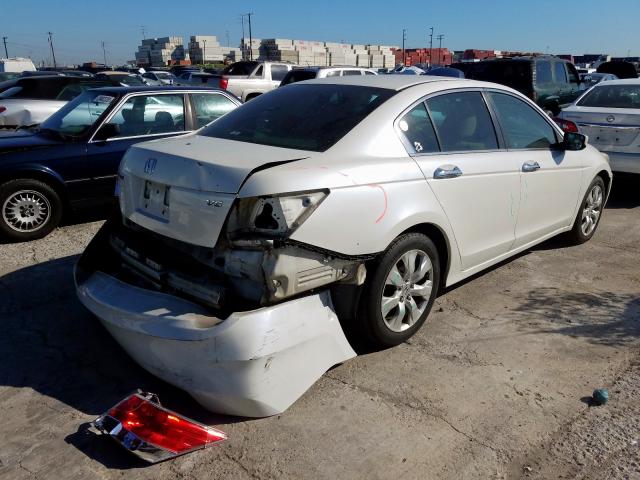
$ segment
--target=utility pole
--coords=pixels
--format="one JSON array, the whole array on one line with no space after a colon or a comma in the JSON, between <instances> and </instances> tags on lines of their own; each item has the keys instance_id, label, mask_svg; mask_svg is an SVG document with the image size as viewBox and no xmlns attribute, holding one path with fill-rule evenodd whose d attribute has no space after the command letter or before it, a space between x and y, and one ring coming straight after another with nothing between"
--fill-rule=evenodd
<instances>
[{"instance_id":1,"label":"utility pole","mask_svg":"<svg viewBox=\"0 0 640 480\"><path fill-rule=\"evenodd\" d=\"M438 63L439 65L441 61L442 45L442 41L445 36L446 35L441 34L437 36L437 38L439 41L438 59Z\"/></svg>"},{"instance_id":2,"label":"utility pole","mask_svg":"<svg viewBox=\"0 0 640 480\"><path fill-rule=\"evenodd\" d=\"M203 53L202 64L204 65L206 61L206 39L203 39Z\"/></svg>"},{"instance_id":3,"label":"utility pole","mask_svg":"<svg viewBox=\"0 0 640 480\"><path fill-rule=\"evenodd\" d=\"M242 31L241 48L242 60L246 60L246 51L245 53L246 47L245 39L244 20L244 15L242 14L239 16L241 17Z\"/></svg>"},{"instance_id":4,"label":"utility pole","mask_svg":"<svg viewBox=\"0 0 640 480\"><path fill-rule=\"evenodd\" d=\"M146 26L143 25L139 28L141 28L141 31L143 39L146 39Z\"/></svg>"},{"instance_id":5,"label":"utility pole","mask_svg":"<svg viewBox=\"0 0 640 480\"><path fill-rule=\"evenodd\" d=\"M101 44L103 52L103 57L105 68L107 65L106 54L105 43L104 41L101 41Z\"/></svg>"},{"instance_id":6,"label":"utility pole","mask_svg":"<svg viewBox=\"0 0 640 480\"><path fill-rule=\"evenodd\" d=\"M252 37L252 32L251 17L254 13L247 13L246 15L248 18L249 35L250 53L250 59L252 62L253 58Z\"/></svg>"},{"instance_id":7,"label":"utility pole","mask_svg":"<svg viewBox=\"0 0 640 480\"><path fill-rule=\"evenodd\" d=\"M55 57L54 48L52 38L53 33L49 31L48 34L48 39L50 44L54 68L57 68L57 65Z\"/></svg>"},{"instance_id":8,"label":"utility pole","mask_svg":"<svg viewBox=\"0 0 640 480\"><path fill-rule=\"evenodd\" d=\"M429 66L431 67L433 64L433 58L432 54L433 44L433 36L434 28L432 27L430 27L430 43L429 54L430 52L429 61Z\"/></svg>"},{"instance_id":9,"label":"utility pole","mask_svg":"<svg viewBox=\"0 0 640 480\"><path fill-rule=\"evenodd\" d=\"M4 36L2 37L4 45L5 53L6 58L9 58L7 48L7 36Z\"/></svg>"},{"instance_id":10,"label":"utility pole","mask_svg":"<svg viewBox=\"0 0 640 480\"><path fill-rule=\"evenodd\" d=\"M402 46L403 64L404 67L406 64L405 44L406 36L406 29L403 29Z\"/></svg>"}]
</instances>

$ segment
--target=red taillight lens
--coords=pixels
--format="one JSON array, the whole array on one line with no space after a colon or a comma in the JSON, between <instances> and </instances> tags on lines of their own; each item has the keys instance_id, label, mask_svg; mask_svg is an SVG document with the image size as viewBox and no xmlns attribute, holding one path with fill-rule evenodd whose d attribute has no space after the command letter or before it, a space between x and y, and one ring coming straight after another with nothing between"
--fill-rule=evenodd
<instances>
[{"instance_id":1,"label":"red taillight lens","mask_svg":"<svg viewBox=\"0 0 640 480\"><path fill-rule=\"evenodd\" d=\"M158 405L138 395L132 395L109 410L106 414L120 422L124 429L136 435L139 439L176 454L182 453L224 440L228 437L225 433L215 429L201 425L164 409Z\"/></svg>"},{"instance_id":2,"label":"red taillight lens","mask_svg":"<svg viewBox=\"0 0 640 480\"><path fill-rule=\"evenodd\" d=\"M226 90L228 86L228 79L225 78L221 78L219 84L220 88Z\"/></svg>"},{"instance_id":3,"label":"red taillight lens","mask_svg":"<svg viewBox=\"0 0 640 480\"><path fill-rule=\"evenodd\" d=\"M553 119L558 126L565 132L570 133L579 133L579 131L578 127L574 122L567 120L555 117Z\"/></svg>"},{"instance_id":4,"label":"red taillight lens","mask_svg":"<svg viewBox=\"0 0 640 480\"><path fill-rule=\"evenodd\" d=\"M6 111L6 107L2 106L0 106L0 113L4 113L2 112Z\"/></svg>"}]
</instances>

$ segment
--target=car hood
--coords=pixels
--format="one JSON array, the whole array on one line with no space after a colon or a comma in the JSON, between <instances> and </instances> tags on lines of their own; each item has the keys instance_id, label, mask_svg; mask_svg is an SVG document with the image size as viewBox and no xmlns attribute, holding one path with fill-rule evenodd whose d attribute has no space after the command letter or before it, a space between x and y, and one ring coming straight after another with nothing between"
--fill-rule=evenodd
<instances>
[{"instance_id":1,"label":"car hood","mask_svg":"<svg viewBox=\"0 0 640 480\"><path fill-rule=\"evenodd\" d=\"M60 144L61 142L53 138L49 138L41 134L26 130L10 131L4 131L0 130L0 153L5 153L30 150L38 148L43 148Z\"/></svg>"},{"instance_id":2,"label":"car hood","mask_svg":"<svg viewBox=\"0 0 640 480\"><path fill-rule=\"evenodd\" d=\"M179 138L156 140L135 145L129 149L123 160L121 169L122 173L169 185L201 191L234 194L238 193L246 178L256 171L309 157L311 152L208 137L197 135L187 135Z\"/></svg>"}]
</instances>

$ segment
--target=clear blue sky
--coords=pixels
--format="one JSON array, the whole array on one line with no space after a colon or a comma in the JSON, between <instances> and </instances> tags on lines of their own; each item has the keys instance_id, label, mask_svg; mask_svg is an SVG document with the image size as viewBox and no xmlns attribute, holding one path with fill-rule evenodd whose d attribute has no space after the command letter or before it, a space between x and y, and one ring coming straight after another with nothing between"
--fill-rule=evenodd
<instances>
[{"instance_id":1,"label":"clear blue sky","mask_svg":"<svg viewBox=\"0 0 640 480\"><path fill-rule=\"evenodd\" d=\"M228 30L231 46L237 46L241 35L240 13L253 12L253 36L259 38L290 38L354 43L401 44L403 27L407 29L407 48L426 46L429 26L434 26L435 34L445 34L443 46L455 50L470 48L506 50L548 51L554 53L605 53L640 56L640 0L581 0L573 2L542 0L528 2L511 0L370 1L327 0L308 2L267 1L113 0L98 2L91 0L4 0L0 24L0 36L8 36L9 55L30 56L37 61L50 59L46 32L52 31L58 63L74 63L91 60L102 61L101 41L105 40L108 63L121 63L132 58L142 36L141 25L146 27L147 37L183 36L186 44L190 34L217 35L220 43L225 44Z\"/></svg>"}]
</instances>

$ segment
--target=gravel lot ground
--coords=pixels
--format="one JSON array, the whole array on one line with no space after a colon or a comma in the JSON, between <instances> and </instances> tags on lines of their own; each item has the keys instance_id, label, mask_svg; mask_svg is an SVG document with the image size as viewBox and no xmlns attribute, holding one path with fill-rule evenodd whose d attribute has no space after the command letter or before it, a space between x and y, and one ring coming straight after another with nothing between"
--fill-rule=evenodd
<instances>
[{"instance_id":1,"label":"gravel lot ground","mask_svg":"<svg viewBox=\"0 0 640 480\"><path fill-rule=\"evenodd\" d=\"M635 179L616 180L614 193L595 238L583 247L568 247L554 239L447 292L438 299L427 325L408 344L359 357L329 371L288 411L279 416L255 420L217 416L203 410L185 394L153 378L132 362L76 299L71 276L73 263L101 223L79 223L61 228L45 239L27 244L0 245L0 420L0 479L56 478L153 478L157 480L179 478L269 479L274 478L417 478L640 478L640 408L638 402L640 391L640 198ZM108 441L87 431L87 423L136 387L158 393L164 404L201 421L219 426L231 435L227 443L151 467L140 462ZM604 407L589 407L587 397L599 386L609 387L612 400Z\"/></svg>"}]
</instances>

